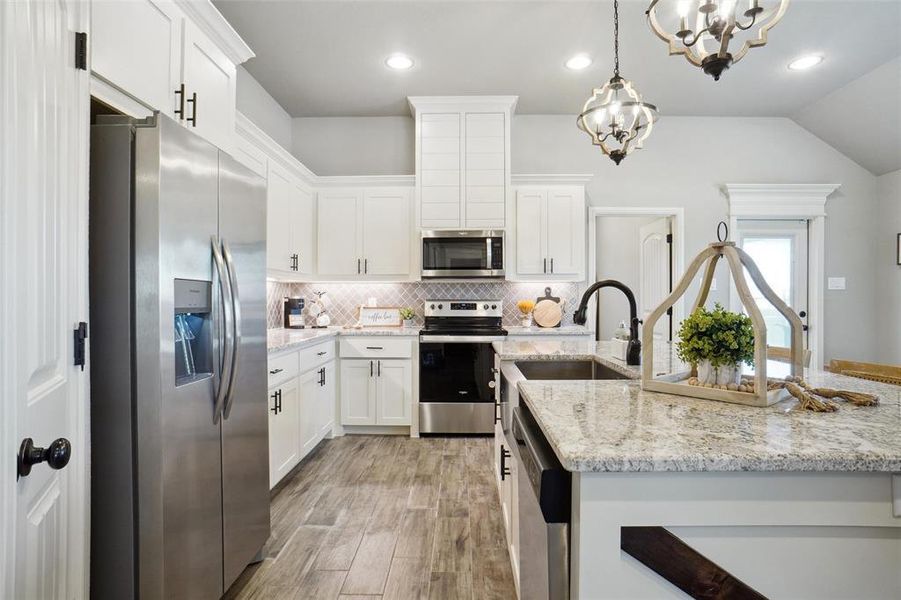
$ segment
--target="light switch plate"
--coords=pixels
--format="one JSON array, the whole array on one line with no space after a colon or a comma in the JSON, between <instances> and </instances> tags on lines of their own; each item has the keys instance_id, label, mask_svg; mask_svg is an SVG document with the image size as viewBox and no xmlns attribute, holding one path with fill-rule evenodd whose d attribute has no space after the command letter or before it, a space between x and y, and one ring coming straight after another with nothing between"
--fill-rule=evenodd
<instances>
[{"instance_id":1,"label":"light switch plate","mask_svg":"<svg viewBox=\"0 0 901 600\"><path fill-rule=\"evenodd\" d=\"M846 282L844 277L829 277L827 282L829 290L846 290Z\"/></svg>"}]
</instances>

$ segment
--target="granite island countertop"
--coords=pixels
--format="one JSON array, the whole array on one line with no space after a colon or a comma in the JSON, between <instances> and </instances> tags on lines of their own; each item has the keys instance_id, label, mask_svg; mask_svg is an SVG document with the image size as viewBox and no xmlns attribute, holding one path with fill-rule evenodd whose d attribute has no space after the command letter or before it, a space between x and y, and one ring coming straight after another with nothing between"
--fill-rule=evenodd
<instances>
[{"instance_id":1,"label":"granite island countertop","mask_svg":"<svg viewBox=\"0 0 901 600\"><path fill-rule=\"evenodd\" d=\"M505 325L504 328L510 336L591 336L593 332L585 326L581 325L562 325L559 327L548 327L548 328L536 326L525 327L520 325Z\"/></svg>"},{"instance_id":2,"label":"granite island countertop","mask_svg":"<svg viewBox=\"0 0 901 600\"><path fill-rule=\"evenodd\" d=\"M797 410L797 400L789 399L767 408L752 407L640 390L639 381L526 381L519 384L520 399L530 410L565 469L580 472L719 471L848 471L901 472L901 387L819 371L808 371L805 378L810 385L860 391L878 395L881 403L874 407L857 407L838 400L839 410L831 414ZM639 367L628 366L610 356L610 342L529 342L498 342L493 345L501 360L548 360L593 359L637 380ZM667 351L656 351L654 373L671 372L685 367Z\"/></svg>"},{"instance_id":3,"label":"granite island countertop","mask_svg":"<svg viewBox=\"0 0 901 600\"><path fill-rule=\"evenodd\" d=\"M311 346L329 337L346 336L396 336L415 337L419 335L420 327L398 328L352 328L341 326L331 326L323 329L316 328L294 329L277 328L267 330L267 349L269 354Z\"/></svg>"}]
</instances>

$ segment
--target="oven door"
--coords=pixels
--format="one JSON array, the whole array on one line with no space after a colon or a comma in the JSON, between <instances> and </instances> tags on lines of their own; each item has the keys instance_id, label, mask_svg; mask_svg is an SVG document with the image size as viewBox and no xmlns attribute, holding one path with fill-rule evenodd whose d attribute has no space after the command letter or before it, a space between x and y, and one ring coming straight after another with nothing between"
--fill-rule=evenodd
<instances>
[{"instance_id":1,"label":"oven door","mask_svg":"<svg viewBox=\"0 0 901 600\"><path fill-rule=\"evenodd\" d=\"M495 377L493 371L495 354L492 345L492 341L501 341L504 337L488 336L456 336L424 335L420 337L419 354L419 383L420 431L424 433L449 433L488 434L493 433L495 413Z\"/></svg>"},{"instance_id":2,"label":"oven door","mask_svg":"<svg viewBox=\"0 0 901 600\"><path fill-rule=\"evenodd\" d=\"M499 278L504 276L503 259L503 237L496 232L488 231L425 231L422 238L422 278Z\"/></svg>"}]
</instances>

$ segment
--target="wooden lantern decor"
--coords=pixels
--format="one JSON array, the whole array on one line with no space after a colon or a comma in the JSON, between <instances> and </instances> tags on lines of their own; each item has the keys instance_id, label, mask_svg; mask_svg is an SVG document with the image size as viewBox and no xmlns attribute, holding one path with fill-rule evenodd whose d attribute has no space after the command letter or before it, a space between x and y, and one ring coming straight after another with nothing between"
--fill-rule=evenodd
<instances>
[{"instance_id":1,"label":"wooden lantern decor","mask_svg":"<svg viewBox=\"0 0 901 600\"><path fill-rule=\"evenodd\" d=\"M745 268L763 295L789 321L791 332L791 345L789 349L789 358L792 378L803 376L804 351L802 337L803 326L799 316L777 296L764 279L759 269L747 253L732 242L722 241L708 245L692 262L674 290L645 320L642 331L642 370L641 387L646 390L754 406L766 407L788 397L789 392L783 388L769 390L766 372L767 356L766 324L762 315L750 292L744 273ZM671 374L658 378L653 377L654 353L654 327L659 318L683 296L699 269L706 260L707 266L698 296L692 308L692 312L705 305L717 263L722 256L726 260L740 298L751 319L754 335L754 354L755 368L754 393L690 385L686 381L695 373L689 372Z\"/></svg>"}]
</instances>

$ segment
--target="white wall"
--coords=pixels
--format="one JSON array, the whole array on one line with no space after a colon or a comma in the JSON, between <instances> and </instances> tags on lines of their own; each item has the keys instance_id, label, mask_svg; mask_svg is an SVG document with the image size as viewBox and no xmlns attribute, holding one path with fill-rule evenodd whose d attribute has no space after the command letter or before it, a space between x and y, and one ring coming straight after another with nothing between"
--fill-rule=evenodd
<instances>
[{"instance_id":1,"label":"white wall","mask_svg":"<svg viewBox=\"0 0 901 600\"><path fill-rule=\"evenodd\" d=\"M338 117L334 118L293 118L293 154L317 175L387 175L414 174L414 123L411 117Z\"/></svg>"},{"instance_id":2,"label":"white wall","mask_svg":"<svg viewBox=\"0 0 901 600\"><path fill-rule=\"evenodd\" d=\"M597 218L596 237L597 241L595 250L598 279L614 279L622 282L632 290L640 306L640 246L639 233L640 227L660 218L655 216L647 216L635 217L603 216ZM625 296L617 290L606 289L600 291L597 296L601 316L600 339L610 339L621 321L625 321L628 326L629 305Z\"/></svg>"},{"instance_id":3,"label":"white wall","mask_svg":"<svg viewBox=\"0 0 901 600\"><path fill-rule=\"evenodd\" d=\"M237 109L284 148L290 151L292 144L291 140L292 130L291 117L281 106L242 66L237 66L236 96Z\"/></svg>"},{"instance_id":4,"label":"white wall","mask_svg":"<svg viewBox=\"0 0 901 600\"><path fill-rule=\"evenodd\" d=\"M876 226L877 242L873 259L876 264L877 290L875 311L877 322L878 361L886 364L901 365L901 267L896 263L897 237L901 230L901 169L881 176L877 180L879 203Z\"/></svg>"},{"instance_id":5,"label":"white wall","mask_svg":"<svg viewBox=\"0 0 901 600\"><path fill-rule=\"evenodd\" d=\"M577 129L572 115L523 115L514 117L512 127L512 173L595 173L588 189L591 204L603 206L685 206L685 246L686 262L716 237L716 224L728 216L728 204L720 189L724 183L841 183L827 203L825 267L827 276L841 276L847 279L847 291L825 291L825 361L834 358L876 360L877 315L873 315L876 281L874 224L878 205L875 176L791 120L783 118L662 117L644 149L617 166L591 145L586 135ZM413 120L407 117L294 119L294 154L318 174L413 174ZM711 301L728 302L728 277L722 267L718 273L718 291L711 292ZM696 291L696 286L689 290L690 299Z\"/></svg>"}]
</instances>

